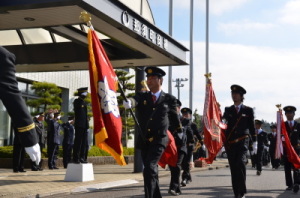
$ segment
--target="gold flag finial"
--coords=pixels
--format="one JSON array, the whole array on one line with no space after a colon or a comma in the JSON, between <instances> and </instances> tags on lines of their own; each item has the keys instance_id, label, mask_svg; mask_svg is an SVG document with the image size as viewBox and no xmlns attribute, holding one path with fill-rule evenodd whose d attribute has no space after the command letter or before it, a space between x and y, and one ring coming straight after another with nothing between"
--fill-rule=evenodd
<instances>
[{"instance_id":1,"label":"gold flag finial","mask_svg":"<svg viewBox=\"0 0 300 198\"><path fill-rule=\"evenodd\" d=\"M90 27L91 25L91 16L88 12L84 11L82 11L79 18L81 20L85 23Z\"/></svg>"},{"instance_id":2,"label":"gold flag finial","mask_svg":"<svg viewBox=\"0 0 300 198\"><path fill-rule=\"evenodd\" d=\"M150 91L150 90L147 84L146 80L142 80L144 81L141 81L142 88L141 91L143 92Z\"/></svg>"},{"instance_id":3,"label":"gold flag finial","mask_svg":"<svg viewBox=\"0 0 300 198\"><path fill-rule=\"evenodd\" d=\"M281 104L277 104L276 107L279 109L277 110L281 110Z\"/></svg>"},{"instance_id":4,"label":"gold flag finial","mask_svg":"<svg viewBox=\"0 0 300 198\"><path fill-rule=\"evenodd\" d=\"M212 80L211 79L212 74L210 73L204 74L204 75L208 80Z\"/></svg>"}]
</instances>

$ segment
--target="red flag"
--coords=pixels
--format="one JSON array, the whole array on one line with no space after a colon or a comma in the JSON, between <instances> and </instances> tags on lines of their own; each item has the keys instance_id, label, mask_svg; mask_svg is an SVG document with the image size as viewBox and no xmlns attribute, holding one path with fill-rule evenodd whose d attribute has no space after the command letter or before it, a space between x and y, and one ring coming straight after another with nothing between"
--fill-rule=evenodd
<instances>
[{"instance_id":1,"label":"red flag","mask_svg":"<svg viewBox=\"0 0 300 198\"><path fill-rule=\"evenodd\" d=\"M295 169L300 169L300 159L299 157L292 146L290 140L289 136L286 130L285 124L283 120L282 110L279 110L277 114L277 123L280 123L281 125L281 132L284 136L285 141L284 141L285 143L283 144L286 152L287 157L289 162L292 163Z\"/></svg>"},{"instance_id":2,"label":"red flag","mask_svg":"<svg viewBox=\"0 0 300 198\"><path fill-rule=\"evenodd\" d=\"M115 159L119 165L126 165L125 160L123 154L123 148L121 142L122 128L122 124L118 106L116 93L117 87L117 77L101 43L97 36L95 31L90 29L88 33L89 51L89 66L90 80L91 90L92 106L94 122L94 126L95 142L98 147L106 151L112 155Z\"/></svg>"},{"instance_id":3,"label":"red flag","mask_svg":"<svg viewBox=\"0 0 300 198\"><path fill-rule=\"evenodd\" d=\"M226 129L226 125L221 122L222 113L216 99L212 86L211 80L208 80L206 87L206 92L204 108L203 116L204 128L204 143L207 149L208 153L208 157L205 159L208 164L211 164L223 145L224 135L223 129Z\"/></svg>"},{"instance_id":4,"label":"red flag","mask_svg":"<svg viewBox=\"0 0 300 198\"><path fill-rule=\"evenodd\" d=\"M175 167L177 163L178 158L177 149L173 135L169 132L171 131L167 131L167 133L169 140L168 144L163 154L162 155L160 160L158 164L164 169L167 164L172 166Z\"/></svg>"}]
</instances>

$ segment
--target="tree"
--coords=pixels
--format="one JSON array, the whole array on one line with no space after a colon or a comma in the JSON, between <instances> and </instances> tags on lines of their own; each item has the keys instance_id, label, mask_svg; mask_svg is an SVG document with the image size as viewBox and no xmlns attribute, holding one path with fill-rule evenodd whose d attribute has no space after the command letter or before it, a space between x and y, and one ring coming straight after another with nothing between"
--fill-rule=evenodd
<instances>
[{"instance_id":1,"label":"tree","mask_svg":"<svg viewBox=\"0 0 300 198\"><path fill-rule=\"evenodd\" d=\"M44 112L48 109L56 109L60 110L61 109L61 105L62 100L60 96L60 95L62 91L57 85L53 83L43 82L33 82L31 89L33 89L35 94L36 94L37 98L31 99L26 102L28 106L36 108L36 111L40 108L42 108L43 113ZM34 112L32 113L38 113Z\"/></svg>"},{"instance_id":2,"label":"tree","mask_svg":"<svg viewBox=\"0 0 300 198\"><path fill-rule=\"evenodd\" d=\"M198 111L196 108L193 114L194 120L192 121L196 124L199 131L200 132L204 131L203 130L203 121L202 123L203 116L199 114L198 115Z\"/></svg>"},{"instance_id":3,"label":"tree","mask_svg":"<svg viewBox=\"0 0 300 198\"><path fill-rule=\"evenodd\" d=\"M124 98L123 97L119 95L117 98L119 106L120 113L122 120L122 126L123 126L122 130L123 132L122 139L124 143L125 144L123 144L126 148L127 146L128 139L130 139L130 134L132 134L135 125L134 120L130 114L129 110L127 110L124 108L123 103ZM136 94L133 92L135 89L135 85L136 84L128 82L135 76L133 75L129 75L129 73L127 71L123 70L115 70L116 74L118 77L118 79L123 88L125 94L126 92L126 97L131 97ZM120 93L120 89L116 92ZM130 93L128 93L129 90Z\"/></svg>"}]
</instances>

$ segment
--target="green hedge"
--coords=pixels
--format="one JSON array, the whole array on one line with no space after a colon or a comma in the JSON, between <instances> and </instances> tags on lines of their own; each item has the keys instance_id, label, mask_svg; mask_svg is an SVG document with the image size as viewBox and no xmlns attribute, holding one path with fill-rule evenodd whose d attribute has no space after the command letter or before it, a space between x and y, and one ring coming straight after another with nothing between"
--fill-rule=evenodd
<instances>
[{"instance_id":1,"label":"green hedge","mask_svg":"<svg viewBox=\"0 0 300 198\"><path fill-rule=\"evenodd\" d=\"M13 156L13 146L2 146L4 147L0 147L0 158L12 158ZM103 150L95 146L92 146L89 151L88 156L110 156L110 154ZM124 156L130 155L134 155L134 148L131 148L123 147L123 152ZM47 158L47 150L45 147L42 152L42 158ZM58 156L61 157L63 156L63 153L62 146L59 147L59 152ZM26 157L28 157L27 155L26 153Z\"/></svg>"}]
</instances>

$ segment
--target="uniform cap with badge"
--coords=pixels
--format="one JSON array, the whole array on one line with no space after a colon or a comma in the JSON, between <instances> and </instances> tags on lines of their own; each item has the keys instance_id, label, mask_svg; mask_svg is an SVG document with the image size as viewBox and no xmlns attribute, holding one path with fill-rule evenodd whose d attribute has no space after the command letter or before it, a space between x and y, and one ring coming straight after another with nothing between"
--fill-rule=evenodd
<instances>
[{"instance_id":1,"label":"uniform cap with badge","mask_svg":"<svg viewBox=\"0 0 300 198\"><path fill-rule=\"evenodd\" d=\"M166 73L161 69L157 67L147 67L145 70L147 78L149 76L156 76L161 77L166 75Z\"/></svg>"},{"instance_id":2,"label":"uniform cap with badge","mask_svg":"<svg viewBox=\"0 0 300 198\"><path fill-rule=\"evenodd\" d=\"M182 108L181 111L182 114L188 114L186 113L192 114L192 110L190 108L184 107L186 108Z\"/></svg>"},{"instance_id":3,"label":"uniform cap with badge","mask_svg":"<svg viewBox=\"0 0 300 198\"><path fill-rule=\"evenodd\" d=\"M296 111L296 107L292 106L286 106L282 109L286 112L289 112L294 113Z\"/></svg>"},{"instance_id":4,"label":"uniform cap with badge","mask_svg":"<svg viewBox=\"0 0 300 198\"><path fill-rule=\"evenodd\" d=\"M80 87L82 88L78 88L77 91L78 91L77 95L79 96L84 93L87 93L88 91L88 87Z\"/></svg>"},{"instance_id":5,"label":"uniform cap with badge","mask_svg":"<svg viewBox=\"0 0 300 198\"><path fill-rule=\"evenodd\" d=\"M238 85L235 84L231 86L231 92L234 93L238 93L242 95L246 94L246 90L242 87Z\"/></svg>"}]
</instances>

